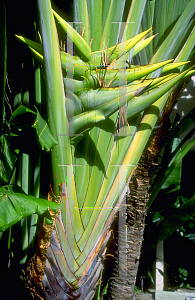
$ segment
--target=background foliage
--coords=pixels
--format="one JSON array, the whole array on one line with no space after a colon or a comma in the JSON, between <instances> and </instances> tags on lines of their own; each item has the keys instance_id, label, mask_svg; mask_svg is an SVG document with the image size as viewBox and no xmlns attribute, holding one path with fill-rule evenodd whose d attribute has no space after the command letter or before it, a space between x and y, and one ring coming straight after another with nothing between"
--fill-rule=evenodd
<instances>
[{"instance_id":1,"label":"background foliage","mask_svg":"<svg viewBox=\"0 0 195 300\"><path fill-rule=\"evenodd\" d=\"M37 62L33 59L29 49L18 42L15 38L15 34L25 36L32 40L38 40L39 38L36 33L34 20L37 20L37 8L34 2L27 3L23 1L18 2L5 1L6 6L7 30L7 80L5 104L6 118L8 121L12 112L21 102L28 107L29 111L24 111L27 116L23 126L26 127L26 119L31 126L37 119L41 120L37 112L36 116L30 111L35 111L33 104L36 105L43 119L47 119L45 103L39 103L34 86L36 83L36 78L35 73L38 68ZM17 139L12 136L12 149L17 149L19 144L24 155L19 160L17 151L9 154L10 160L6 168L10 168L9 176L3 178L2 184L9 182L13 165L17 162L19 173L26 171L25 180L18 174L15 175L18 182L26 193L41 198L47 198L48 186L51 181L50 164L49 154L45 152L41 152L41 166L44 171L37 175L40 179L40 183L37 189L32 185L33 180L36 184L36 178L32 174L36 174L36 167L40 162L38 154L41 147L45 147L48 151L55 143L55 138L51 136L51 142L48 147L42 139L37 138L36 132L40 132L39 127L33 128L33 133L34 139L32 140L26 129L23 129L24 136L21 137L17 127L17 121L12 124L7 124L14 128ZM33 237L29 244L25 246L24 231L19 229L34 224L31 222L37 222L36 217L13 227L6 231L1 238L1 258L4 271L4 279L2 282L2 294L6 294L7 300L12 293L21 297L21 290L17 286L23 286L21 269L26 260L27 254L26 246L30 249L34 242ZM181 4L176 11L168 12L167 19L173 21L165 25L165 20L161 19L162 22L158 22L156 17L151 25L151 18L147 17L147 13L143 14L142 23L138 13L136 21L141 23L141 29L146 30L152 26L155 32L160 32L154 39L153 47L150 45L134 59L134 64L145 64L149 63L150 59L158 61L159 52L153 55L170 32L177 21L178 17L190 1L186 1L185 5ZM174 189L178 191L180 187L177 172L175 181L175 177L165 186L156 200L155 204L157 208L151 206L152 216L152 222L156 224L159 219L163 221L177 212L177 205L178 201L182 202L183 198L177 198L178 193L172 201L172 206L169 202L161 201L162 197L167 197L167 190L174 181ZM161 168L156 171L156 182L153 183L153 198L150 203L153 201L165 182L162 182L161 178L170 171L170 167L173 138L179 135L179 130L177 126L175 135L169 136L169 145L163 145L168 156L165 155L162 161ZM168 39L161 50L160 60L164 60L176 57L179 53L179 49L172 48L173 40ZM66 12L58 11L66 20L73 20L73 4L71 0L66 3ZM161 11L165 16L167 10L166 4L161 6L156 0L155 12ZM193 17L184 31L186 35L191 32L194 25ZM151 242L151 244L156 244L159 238L159 233L162 223L158 227L156 235ZM64 3L56 1L52 4L55 10L55 5L64 9ZM135 30L131 27L131 37L138 33L138 25ZM43 84L44 79L42 70L39 69L38 75L41 79ZM194 49L187 58L192 60L192 65L194 58ZM46 97L44 89L41 88L41 99ZM27 141L22 146L18 137ZM33 158L29 165L28 154ZM166 237L165 231L161 231L161 236ZM126 1L126 7L129 7L131 1ZM147 6L152 5L151 1L147 1ZM179 41L182 42L182 35L179 35ZM35 230L29 234L34 237ZM146 247L149 247L150 241L146 242ZM185 235L191 234L184 229ZM6 143L3 140L2 144L6 147ZM106 20L106 15L103 15L103 19ZM186 151L185 144L182 149ZM166 228L170 229L170 225L168 224ZM13 286L13 291L8 287ZM181 155L178 149L177 155ZM29 170L25 169L28 164ZM166 2L168 6L171 1ZM179 124L176 120L175 126ZM95 49L95 42L92 47ZM150 230L154 231L153 226ZM127 17L124 13L124 19ZM178 173L182 170L179 168ZM163 192L165 196L161 196ZM181 160L181 157L176 157Z\"/></svg>"}]
</instances>

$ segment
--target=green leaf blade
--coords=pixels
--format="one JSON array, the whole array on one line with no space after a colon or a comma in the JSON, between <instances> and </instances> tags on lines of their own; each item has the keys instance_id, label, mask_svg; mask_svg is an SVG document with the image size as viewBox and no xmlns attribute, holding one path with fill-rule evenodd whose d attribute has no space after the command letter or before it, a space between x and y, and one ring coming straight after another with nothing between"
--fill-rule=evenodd
<instances>
[{"instance_id":1,"label":"green leaf blade","mask_svg":"<svg viewBox=\"0 0 195 300\"><path fill-rule=\"evenodd\" d=\"M160 241L171 236L174 232L182 226L184 225L184 223L195 215L195 197L193 197L181 206L179 208L175 214L169 217L163 222L159 235L158 240Z\"/></svg>"},{"instance_id":2,"label":"green leaf blade","mask_svg":"<svg viewBox=\"0 0 195 300\"><path fill-rule=\"evenodd\" d=\"M48 152L53 146L57 145L57 141L53 136L51 133L47 123L46 122L41 116L37 108L35 107L37 111L37 117L34 125L33 126L36 130L39 140L40 143L42 147L42 151L44 149Z\"/></svg>"},{"instance_id":3,"label":"green leaf blade","mask_svg":"<svg viewBox=\"0 0 195 300\"><path fill-rule=\"evenodd\" d=\"M17 222L30 215L36 213L40 215L46 212L49 208L55 211L59 208L59 204L43 199L39 199L35 197L30 195L26 195L22 189L18 186L13 185L4 186L0 187L0 217L1 215L0 224L0 231L4 231L12 225L16 224Z\"/></svg>"}]
</instances>

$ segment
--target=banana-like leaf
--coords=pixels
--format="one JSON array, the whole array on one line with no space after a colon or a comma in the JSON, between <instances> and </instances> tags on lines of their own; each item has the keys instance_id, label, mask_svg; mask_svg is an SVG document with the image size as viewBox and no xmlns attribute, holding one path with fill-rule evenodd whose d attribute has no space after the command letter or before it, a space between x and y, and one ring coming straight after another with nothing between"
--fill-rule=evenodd
<instances>
[{"instance_id":1,"label":"banana-like leaf","mask_svg":"<svg viewBox=\"0 0 195 300\"><path fill-rule=\"evenodd\" d=\"M139 106L139 108L143 108L142 110L146 109L146 107L147 107L156 101L160 98L167 92L181 79L187 74L189 70L184 72L165 83L159 87L156 88L150 92L147 93L147 92L139 97L138 96L137 103L134 101L130 101L127 110L127 119L128 119L134 116L138 113L137 110ZM147 106L146 104L147 102ZM145 109L144 107L145 105Z\"/></svg>"},{"instance_id":2,"label":"banana-like leaf","mask_svg":"<svg viewBox=\"0 0 195 300\"><path fill-rule=\"evenodd\" d=\"M188 8L194 9L190 1L184 14L180 17L181 11L177 14L168 12L169 20L177 21L175 27L179 30L184 22L187 27L176 33L179 41L178 47L172 44L162 51L158 38L159 50L155 57L154 40L150 29L156 17L159 5L155 9L154 1L138 0L129 1L101 0L90 0L75 1L75 20L84 22L82 31L86 26L86 34L83 30L83 38L54 12L56 18L65 33L73 31L76 52L81 59L65 53L60 54L53 14L49 0L45 1L38 0L43 48L43 52L36 54L37 49L33 50L38 59L42 59L46 81L49 126L54 137L58 143L51 151L54 194L58 195L58 185L61 184L61 211L55 224L47 254L46 267L43 282L45 297L49 299L92 299L100 272L105 246L110 234L109 228L112 217L117 210L116 203L121 201L126 193L126 185L144 150L154 126L170 94L170 89L180 81L190 75L192 71L189 69L180 74L180 65L168 64L167 75L160 78L156 76L169 61L164 61L164 54L170 60L173 54L178 55L183 46L181 40L186 41L185 55L181 52L184 62L189 59L193 43L192 39L187 43L188 32L193 38L191 13ZM133 64L137 64L141 61L152 61L152 65L132 68L129 60L129 69L121 68L121 62L126 63L128 50L131 57L135 52ZM65 78L63 83L61 64L64 72L68 77L68 72L72 72L75 63L75 74L69 78ZM169 42L175 39L174 32L172 25L167 37ZM179 162L190 147L185 145L182 155L176 156ZM122 24L123 33L120 29L119 23L109 23L127 21L126 29ZM161 28L170 25L165 18L160 24ZM142 16L147 20L147 25L141 24ZM89 38L93 39L91 50L89 44ZM149 51L143 49L149 42ZM135 36L138 32L142 32L140 24L145 31ZM170 74L177 68L177 74ZM66 92L67 100L65 100L64 83ZM128 7L124 11L125 3ZM85 20L78 20L81 16ZM71 69L66 72L65 67ZM147 52L148 57L143 58ZM70 143L75 144L72 148ZM75 133L71 134L73 128Z\"/></svg>"},{"instance_id":3,"label":"banana-like leaf","mask_svg":"<svg viewBox=\"0 0 195 300\"><path fill-rule=\"evenodd\" d=\"M185 43L177 58L177 62L181 62L184 59L186 59L186 57L190 57L191 53L192 53L195 42L194 39L195 41L195 26L194 26L191 32L189 37Z\"/></svg>"},{"instance_id":4,"label":"banana-like leaf","mask_svg":"<svg viewBox=\"0 0 195 300\"><path fill-rule=\"evenodd\" d=\"M91 63L96 66L105 65L107 65L111 63L115 60L119 58L129 51L151 30L151 28L147 30L128 40L117 45L104 50L93 52L88 55L88 58ZM122 51L120 50L118 49L122 49Z\"/></svg>"},{"instance_id":5,"label":"banana-like leaf","mask_svg":"<svg viewBox=\"0 0 195 300\"><path fill-rule=\"evenodd\" d=\"M173 25L171 24L175 24L175 23L181 14L185 9L189 3L190 1L189 0L185 1L186 2L180 1L179 6L178 4L176 8L174 1L163 1L163 3L156 1L155 6L155 12L154 10L155 15L160 15L160 14L164 16L164 18L158 18L161 20L157 20L155 17L153 22L154 30L159 33L156 40L154 40L154 48L158 50L159 45L163 39L164 41L166 37L167 37L171 30Z\"/></svg>"},{"instance_id":6,"label":"banana-like leaf","mask_svg":"<svg viewBox=\"0 0 195 300\"><path fill-rule=\"evenodd\" d=\"M133 118L138 114L144 110L161 97L175 85L183 76L187 74L189 70L188 70L177 76L158 87L157 87L150 91L145 93L139 97L135 97L135 95L140 93L144 88L139 86L134 88L134 92L127 93L126 88L120 98L120 106L125 105L125 103L128 103L127 110L127 119ZM107 95L108 102L104 104L98 105L98 100L102 101L102 96L104 93L108 93L107 88L106 91L102 90L96 92L97 99L95 104L95 92L92 90L93 96L91 97L86 97L86 102L81 100L84 106L88 104L96 107L97 106L96 110L88 111L76 116L71 121L74 127L74 132L77 134L86 129L94 125L99 122L104 120L118 109L118 97L112 100L111 101ZM118 89L113 89L113 94L118 93ZM114 97L111 89L111 98ZM88 103L89 99L92 103ZM93 102L90 99L94 99Z\"/></svg>"},{"instance_id":7,"label":"banana-like leaf","mask_svg":"<svg viewBox=\"0 0 195 300\"><path fill-rule=\"evenodd\" d=\"M190 1L189 3L176 23L174 27L170 33L153 57L150 63L153 63L159 61L168 59L171 55L173 58L176 52L176 48L177 50L180 44L182 46L183 34L185 31L186 27L190 21L195 11L195 6L193 1ZM177 45L177 48L174 46Z\"/></svg>"},{"instance_id":8,"label":"banana-like leaf","mask_svg":"<svg viewBox=\"0 0 195 300\"><path fill-rule=\"evenodd\" d=\"M122 20L125 4L126 0L117 1L111 0L107 9L105 12L107 13L105 22L102 35L100 38L101 42L100 49L102 50L108 47L115 45L119 42L118 39L119 37L121 40L122 34L119 34L120 27L121 29L120 23ZM103 10L106 5L106 4L103 4Z\"/></svg>"},{"instance_id":9,"label":"banana-like leaf","mask_svg":"<svg viewBox=\"0 0 195 300\"><path fill-rule=\"evenodd\" d=\"M63 52L61 52L61 61L63 72L66 73L67 68L71 70L73 63L74 65L74 74L76 78L80 78L83 76L88 77L87 72L88 74L89 69L89 65L88 64L83 62L79 57L74 56L74 57L67 53Z\"/></svg>"},{"instance_id":10,"label":"banana-like leaf","mask_svg":"<svg viewBox=\"0 0 195 300\"><path fill-rule=\"evenodd\" d=\"M127 19L127 36L131 38L134 36L136 36L138 33L142 18L142 17L145 7L147 1L145 0L133 0L130 7ZM132 22L134 23L131 23Z\"/></svg>"},{"instance_id":11,"label":"banana-like leaf","mask_svg":"<svg viewBox=\"0 0 195 300\"><path fill-rule=\"evenodd\" d=\"M83 112L83 106L81 101L77 96L77 95L73 93L69 90L67 90L66 95L66 106L67 116L69 119L69 120L75 115L77 115Z\"/></svg>"},{"instance_id":12,"label":"banana-like leaf","mask_svg":"<svg viewBox=\"0 0 195 300\"><path fill-rule=\"evenodd\" d=\"M83 38L88 45L90 45L91 38L90 33L89 14L87 3L87 0L76 0L74 2L74 8L73 6L74 12L74 27L81 36L82 34ZM82 24L81 22L82 19ZM82 3L80 2L82 1ZM78 25L77 23L78 21Z\"/></svg>"},{"instance_id":13,"label":"banana-like leaf","mask_svg":"<svg viewBox=\"0 0 195 300\"><path fill-rule=\"evenodd\" d=\"M155 30L153 20L154 22L154 15L155 1L146 1L145 5L145 9L144 9L141 21L140 30L146 30L146 29L151 27L153 28L153 32L157 35L159 34L159 32ZM139 56L140 62L142 64L148 64L154 53L154 41L153 39L146 49L137 55ZM157 38L155 35L155 39ZM151 36L151 35L152 34L148 35Z\"/></svg>"},{"instance_id":14,"label":"banana-like leaf","mask_svg":"<svg viewBox=\"0 0 195 300\"><path fill-rule=\"evenodd\" d=\"M70 36L70 40L71 38L73 43L74 40L74 44L76 48L79 52L83 60L88 61L88 56L91 52L91 50L89 46L82 37L78 34L76 30L73 29L73 37ZM71 27L71 25L69 24L62 18L53 10L53 13L55 17L59 23L60 27L61 26L65 33L72 30Z\"/></svg>"},{"instance_id":15,"label":"banana-like leaf","mask_svg":"<svg viewBox=\"0 0 195 300\"><path fill-rule=\"evenodd\" d=\"M80 215L78 209L74 209L74 228L73 225L73 203L72 199L74 198L74 206L78 208L77 199L75 189L75 183L73 179L73 172L72 155L69 132L69 123L67 117L65 106L65 96L60 57L58 38L50 2L49 0L43 2L38 0L38 6L40 14L40 19L45 21L41 25L41 34L43 42L43 54L45 62L44 67L46 83L49 126L52 133L57 140L58 144L54 146L51 153L52 169L54 184L53 189L55 194L58 194L59 184L65 183L67 177L67 190L68 202L64 196L60 205L63 221L69 233L68 238L71 248L73 247L72 242L75 246L74 239L72 237L80 235L83 230Z\"/></svg>"},{"instance_id":16,"label":"banana-like leaf","mask_svg":"<svg viewBox=\"0 0 195 300\"><path fill-rule=\"evenodd\" d=\"M26 107L22 105L20 105L12 114L9 121L9 124L18 128L23 128L31 126L35 122L36 116L36 112L33 111Z\"/></svg>"},{"instance_id":17,"label":"banana-like leaf","mask_svg":"<svg viewBox=\"0 0 195 300\"><path fill-rule=\"evenodd\" d=\"M71 69L73 62L74 64L74 75L79 78L82 78L83 75L87 76L87 73L89 69L89 65L81 60L79 57L75 56L74 57L66 52L60 51L62 67L65 74L67 70L67 69ZM25 43L29 47L33 54L36 59L37 59L42 65L44 61L43 54L43 50L42 45L36 42L30 40L21 36L15 36L21 41Z\"/></svg>"},{"instance_id":18,"label":"banana-like leaf","mask_svg":"<svg viewBox=\"0 0 195 300\"><path fill-rule=\"evenodd\" d=\"M74 134L82 134L83 131L93 127L98 123L105 120L105 117L103 113L99 110L91 110L93 111L88 111L76 116L71 120L71 124L74 129Z\"/></svg>"},{"instance_id":19,"label":"banana-like leaf","mask_svg":"<svg viewBox=\"0 0 195 300\"><path fill-rule=\"evenodd\" d=\"M100 48L101 39L102 35L102 25L103 19L102 21L102 16L104 13L104 11L103 6L106 1L103 2L102 0L87 0L87 2L89 14L90 29L91 39L90 43L91 45L91 49L92 51L99 50ZM94 13L95 12L96 12L96 16L95 18L93 17ZM79 6L81 6L80 3L79 1Z\"/></svg>"},{"instance_id":20,"label":"banana-like leaf","mask_svg":"<svg viewBox=\"0 0 195 300\"><path fill-rule=\"evenodd\" d=\"M141 30L145 30L152 26L154 33L158 34L155 38L149 45L146 50L138 54L140 63L142 64L146 64L150 62L156 62L173 57L179 53L179 50L181 55L186 52L183 47L188 40L190 28L193 27L194 17L189 14L193 14L194 9L194 5L193 1L189 0L185 1L177 1L177 4L175 6L175 1L171 0L172 1L164 1L162 6L160 2L154 1L146 1L145 9L143 14ZM180 61L191 60L188 55L186 59L182 58ZM169 46L164 44L169 42ZM159 56L157 57L157 52L158 50ZM165 15L162 14L166 11ZM186 9L186 15L184 10ZM163 49L161 49L164 43ZM166 51L167 48L170 51ZM188 7L189 9L187 13Z\"/></svg>"},{"instance_id":21,"label":"banana-like leaf","mask_svg":"<svg viewBox=\"0 0 195 300\"><path fill-rule=\"evenodd\" d=\"M133 50L132 58L137 55L137 54L148 46L153 39L154 39L155 35L152 36L146 39L142 40L136 44Z\"/></svg>"},{"instance_id":22,"label":"banana-like leaf","mask_svg":"<svg viewBox=\"0 0 195 300\"><path fill-rule=\"evenodd\" d=\"M41 147L47 151L49 151L53 146L57 144L57 143L56 139L52 135L47 123L46 122L41 116L37 108L35 107L37 111L37 113L33 111L22 105L20 105L12 114L9 121L9 124L15 128L19 129L20 130L15 132L18 137L21 137L20 142L16 145L22 144L20 145L26 144L25 137L26 137L25 133L22 139L22 133L21 129L25 129L31 127L35 128L39 143L40 143ZM33 139L33 134L31 138ZM29 135L29 132L26 133ZM26 132L25 130L23 131Z\"/></svg>"},{"instance_id":23,"label":"banana-like leaf","mask_svg":"<svg viewBox=\"0 0 195 300\"><path fill-rule=\"evenodd\" d=\"M72 163L70 140L67 134L69 130L69 126L66 114L65 105L65 96L61 65L60 60L60 56L59 45L56 28L50 2L49 0L43 2L38 0L38 6L41 20L44 20L44 23L41 23L41 32L43 47L44 65L45 69L47 97L48 117L49 128L50 128L52 134L57 141L57 145L53 147L52 156L53 174L58 174L58 179L59 181L54 188L56 194L58 190L58 184L65 182L66 175L66 171L64 167L59 167L59 165ZM67 25L63 22L64 26Z\"/></svg>"},{"instance_id":24,"label":"banana-like leaf","mask_svg":"<svg viewBox=\"0 0 195 300\"><path fill-rule=\"evenodd\" d=\"M36 130L38 138L42 148L42 151L44 148L47 152L48 151L54 146L57 145L57 141L56 140L51 133L47 123L46 122L41 116L39 113L38 109L35 107L37 111L37 115L35 123L33 126Z\"/></svg>"},{"instance_id":25,"label":"banana-like leaf","mask_svg":"<svg viewBox=\"0 0 195 300\"><path fill-rule=\"evenodd\" d=\"M1 182L7 183L10 179L11 174L15 164L16 163L17 155L14 151L11 150L9 145L8 144L6 136L2 135L1 134L0 141L1 156L0 161L0 178Z\"/></svg>"},{"instance_id":26,"label":"banana-like leaf","mask_svg":"<svg viewBox=\"0 0 195 300\"><path fill-rule=\"evenodd\" d=\"M174 63L174 62L170 64L167 64L167 65L163 67L161 74L161 75L169 72L170 74L170 72L174 73L178 73L180 69L180 67L182 67L184 65L190 63L188 62L184 62L182 63L178 62Z\"/></svg>"},{"instance_id":27,"label":"banana-like leaf","mask_svg":"<svg viewBox=\"0 0 195 300\"><path fill-rule=\"evenodd\" d=\"M159 69L163 67L171 61L172 60L167 61L151 65L127 69L121 70L113 70L115 69L109 70L110 69L105 70L104 74L102 75L98 75L99 78L102 83L103 81L106 86L110 83L111 87L119 86L123 84L123 86L125 81L128 84L132 82L150 74L154 71ZM97 76L97 72L93 71L92 70L91 74L93 77Z\"/></svg>"},{"instance_id":28,"label":"banana-like leaf","mask_svg":"<svg viewBox=\"0 0 195 300\"><path fill-rule=\"evenodd\" d=\"M9 185L0 187L0 232L5 230L12 225L16 223L27 216L31 215L35 213L39 214L39 215L43 214L47 212L49 208L55 211L59 208L59 204L43 199L38 199L33 196L25 194L23 190L19 186Z\"/></svg>"},{"instance_id":29,"label":"banana-like leaf","mask_svg":"<svg viewBox=\"0 0 195 300\"><path fill-rule=\"evenodd\" d=\"M82 80L78 80L70 78L64 78L64 83L66 87L66 89L70 90L72 87L73 85L74 87L74 94L78 94L79 91L82 91L82 89L88 89L92 88L97 89L95 88L100 88L100 84L97 77L92 75L87 78L82 78Z\"/></svg>"},{"instance_id":30,"label":"banana-like leaf","mask_svg":"<svg viewBox=\"0 0 195 300\"><path fill-rule=\"evenodd\" d=\"M114 88L102 88L94 90L92 89L84 89L77 94L79 98L82 103L85 110L89 110L100 107L100 106L105 104L113 100L118 101L119 91L120 93L121 98L122 97L126 96L127 100L127 102L130 100L129 95L130 93L134 92L147 85L149 85L150 82L145 83L147 84L143 83L126 87ZM110 111L111 113L115 111Z\"/></svg>"},{"instance_id":31,"label":"banana-like leaf","mask_svg":"<svg viewBox=\"0 0 195 300\"><path fill-rule=\"evenodd\" d=\"M74 82L74 94L79 95L86 94L88 90L92 89L96 92L95 90L98 89L102 88L100 84L101 84L101 80L100 80L99 76L91 71L91 76L82 80L78 80L69 78L64 78L64 82L67 89L71 88ZM128 71L131 69L126 69L125 73L126 71L127 86L131 85L135 85L142 84L146 86L150 84L150 87L152 87L161 83L161 84L170 79L174 77L175 75L168 74L163 76L163 77L152 79L136 80L132 80L132 73ZM109 70L105 72L104 80L103 78L105 85L107 82L107 86L111 88L118 87L123 86L123 82L121 79L125 79L125 75L124 72L117 71L109 72L112 70ZM133 77L139 77L143 75L143 74L144 73L140 74L141 69L139 67L135 67L139 74L135 73L134 72ZM194 72L195 71L191 70L183 77L191 76ZM172 70L174 74L175 70L176 71L174 66L170 67L169 65L170 70ZM130 80L128 80L127 74L128 75ZM177 74L179 71L179 69L177 69ZM162 74L166 73L165 72L164 73L162 69ZM119 78L120 77L121 83L120 84ZM123 89L122 87L121 90Z\"/></svg>"},{"instance_id":32,"label":"banana-like leaf","mask_svg":"<svg viewBox=\"0 0 195 300\"><path fill-rule=\"evenodd\" d=\"M40 54L43 55L43 51L42 44L35 42L24 37L23 36L15 35L18 40L24 43L29 47L30 47Z\"/></svg>"}]
</instances>

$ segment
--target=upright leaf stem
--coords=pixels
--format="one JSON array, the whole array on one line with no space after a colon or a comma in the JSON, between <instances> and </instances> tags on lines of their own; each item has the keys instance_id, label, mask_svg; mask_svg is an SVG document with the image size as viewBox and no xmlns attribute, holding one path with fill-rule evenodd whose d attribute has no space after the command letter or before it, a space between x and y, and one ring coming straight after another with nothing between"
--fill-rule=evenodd
<instances>
[{"instance_id":1,"label":"upright leaf stem","mask_svg":"<svg viewBox=\"0 0 195 300\"><path fill-rule=\"evenodd\" d=\"M48 0L44 1L38 0L38 6L40 17L40 21L44 59L44 66L46 86L48 117L48 121L51 132L58 142L57 146L54 146L51 152L52 168L53 186L54 194L59 194L58 185L66 181L66 165L72 165L72 161L69 131L69 126L66 114L65 103L65 97L62 73L58 38L50 1Z\"/></svg>"}]
</instances>

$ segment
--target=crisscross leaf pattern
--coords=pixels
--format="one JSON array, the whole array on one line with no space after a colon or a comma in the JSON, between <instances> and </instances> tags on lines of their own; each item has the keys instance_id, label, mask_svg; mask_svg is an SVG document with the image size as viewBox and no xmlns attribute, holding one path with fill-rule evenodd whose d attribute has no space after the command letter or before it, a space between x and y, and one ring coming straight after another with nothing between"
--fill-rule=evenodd
<instances>
[{"instance_id":1,"label":"crisscross leaf pattern","mask_svg":"<svg viewBox=\"0 0 195 300\"><path fill-rule=\"evenodd\" d=\"M82 26L76 25L75 30L52 9L49 0L45 1L38 0L40 19L42 45L20 37L20 40L30 47L34 55L44 67L47 95L48 121L51 132L56 142L51 152L54 194L58 194L60 185L61 197L60 212L54 226L47 254L45 274L42 280L46 299L93 299L105 255L106 244L110 236L110 225L121 201L126 195L129 180L143 152L153 128L170 94L171 89L179 82L192 74L192 64L186 64L190 56L194 43L188 36L193 34L195 4L193 0L175 10L174 1L163 1L164 19L160 18L161 8L158 1L135 0L129 1L94 1L74 1L74 22L82 21ZM60 51L55 21L65 33L74 43L75 55ZM156 38L150 28L156 33L161 32ZM138 66L139 62L150 65ZM74 69L74 77L69 75Z\"/></svg>"}]
</instances>

